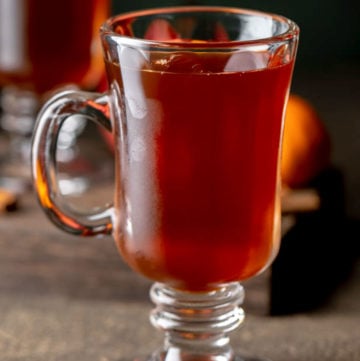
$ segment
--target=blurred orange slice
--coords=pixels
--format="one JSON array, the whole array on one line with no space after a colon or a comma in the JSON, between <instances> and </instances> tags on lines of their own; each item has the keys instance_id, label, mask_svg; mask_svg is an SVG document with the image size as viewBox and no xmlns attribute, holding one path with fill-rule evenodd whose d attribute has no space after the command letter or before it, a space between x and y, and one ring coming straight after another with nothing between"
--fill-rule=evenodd
<instances>
[{"instance_id":1,"label":"blurred orange slice","mask_svg":"<svg viewBox=\"0 0 360 361\"><path fill-rule=\"evenodd\" d=\"M330 137L319 115L311 104L303 98L297 95L291 94L288 103L286 112L281 163L281 174L283 184L293 188L298 188L304 186L313 178L329 165L330 161L331 146Z\"/></svg>"}]
</instances>

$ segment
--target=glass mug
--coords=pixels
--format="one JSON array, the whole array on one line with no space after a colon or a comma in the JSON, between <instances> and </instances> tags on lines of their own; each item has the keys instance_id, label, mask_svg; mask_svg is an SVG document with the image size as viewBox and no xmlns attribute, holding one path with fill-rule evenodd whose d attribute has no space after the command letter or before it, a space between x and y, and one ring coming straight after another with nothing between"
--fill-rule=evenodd
<instances>
[{"instance_id":1,"label":"glass mug","mask_svg":"<svg viewBox=\"0 0 360 361\"><path fill-rule=\"evenodd\" d=\"M215 361L260 359L233 354L227 334L243 322L244 314L240 306L243 299L243 289L239 282L254 276L269 266L277 252L280 236L280 198L279 159L284 114L291 81L299 34L298 25L284 17L255 11L222 7L176 7L133 12L111 18L100 28L109 89L104 95L71 90L57 94L45 105L39 115L33 139L33 177L40 204L53 222L67 232L87 236L112 233L122 257L135 271L155 281L150 296L157 306L151 314L151 322L166 333L165 346L151 356L148 360L208 360ZM92 212L78 213L68 207L58 190L56 176L56 139L64 119L80 113L112 132L115 156L115 188L113 204Z\"/></svg>"},{"instance_id":2,"label":"glass mug","mask_svg":"<svg viewBox=\"0 0 360 361\"><path fill-rule=\"evenodd\" d=\"M52 91L56 88L74 84L82 89L95 89L103 77L104 69L102 58L101 46L98 35L98 29L109 15L110 0L65 0L59 1L37 0L0 0L0 107L2 111L0 115L1 126L9 140L9 146L1 160L2 174L0 180L1 186L13 186L12 182L23 183L26 190L31 182L30 167L30 153L31 137L37 113L48 92ZM67 138L74 138L74 133L64 128ZM82 130L80 124L78 131Z\"/></svg>"}]
</instances>

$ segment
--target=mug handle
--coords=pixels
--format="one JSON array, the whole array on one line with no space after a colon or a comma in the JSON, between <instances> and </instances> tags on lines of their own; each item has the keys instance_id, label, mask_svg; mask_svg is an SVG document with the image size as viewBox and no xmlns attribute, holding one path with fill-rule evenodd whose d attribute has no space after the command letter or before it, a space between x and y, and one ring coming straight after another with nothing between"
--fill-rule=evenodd
<instances>
[{"instance_id":1,"label":"mug handle","mask_svg":"<svg viewBox=\"0 0 360 361\"><path fill-rule=\"evenodd\" d=\"M66 119L77 114L82 116L111 131L112 127L109 118L106 114L109 106L109 100L106 94L93 93L75 90L69 90L58 93L45 103L38 116L34 131L32 145L32 171L34 187L39 201L49 219L62 230L75 235L90 236L112 233L112 216L114 212L113 204L109 204L90 212L80 212L72 208L65 200L60 191L56 174L56 149L59 132Z\"/></svg>"}]
</instances>

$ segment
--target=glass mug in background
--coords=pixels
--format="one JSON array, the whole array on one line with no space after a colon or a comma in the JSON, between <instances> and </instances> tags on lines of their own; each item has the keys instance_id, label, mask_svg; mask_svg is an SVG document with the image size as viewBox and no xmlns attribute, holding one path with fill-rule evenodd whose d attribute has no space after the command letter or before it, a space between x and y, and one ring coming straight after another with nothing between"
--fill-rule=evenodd
<instances>
[{"instance_id":1,"label":"glass mug in background","mask_svg":"<svg viewBox=\"0 0 360 361\"><path fill-rule=\"evenodd\" d=\"M73 84L83 89L94 90L99 83L104 71L100 41L98 35L98 30L109 14L109 0L64 0L60 1L38 0L0 0L0 108L2 108L1 125L10 139L10 149L6 151L0 164L2 176L12 175L16 178L22 176L30 180L30 140L37 113L46 93L56 88Z\"/></svg>"},{"instance_id":2,"label":"glass mug in background","mask_svg":"<svg viewBox=\"0 0 360 361\"><path fill-rule=\"evenodd\" d=\"M219 7L178 7L134 12L111 18L100 29L110 90L105 94L70 91L57 94L42 108L35 131L32 154L34 182L41 205L51 220L62 229L71 233L86 236L112 233L121 255L135 271L155 281L150 296L157 306L151 315L152 324L166 332L165 347L152 355L148 360L193 361L259 360L258 358L234 355L227 334L242 322L244 315L239 305L243 299L243 288L238 282L254 276L269 266L278 249L280 234L279 159L284 112L290 86L298 40L299 29L293 22L281 16L248 10ZM80 113L112 130L115 153L115 190L113 204L97 211L81 214L72 210L61 197L56 182L56 136L66 118ZM110 121L104 116L109 108Z\"/></svg>"}]
</instances>

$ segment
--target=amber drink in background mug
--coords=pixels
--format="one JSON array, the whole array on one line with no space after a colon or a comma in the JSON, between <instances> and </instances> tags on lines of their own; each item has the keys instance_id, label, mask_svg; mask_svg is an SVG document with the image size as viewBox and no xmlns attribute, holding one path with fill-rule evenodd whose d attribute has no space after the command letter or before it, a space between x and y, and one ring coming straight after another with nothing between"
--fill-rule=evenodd
<instances>
[{"instance_id":1,"label":"amber drink in background mug","mask_svg":"<svg viewBox=\"0 0 360 361\"><path fill-rule=\"evenodd\" d=\"M33 142L33 175L40 202L50 219L63 230L80 235L112 234L122 256L135 271L155 281L150 296L157 306L151 315L152 324L166 332L165 347L151 355L148 360L193 361L261 360L255 357L233 354L227 334L242 322L244 315L239 305L243 298L243 289L239 282L254 276L269 266L278 249L280 233L279 160L284 113L290 86L298 40L299 29L293 22L281 16L248 10L219 7L178 7L134 12L110 18L100 29L109 86L106 95L73 91L59 93L45 105L39 116ZM56 185L56 160L55 153L57 132L65 118L78 113L85 114L90 119L112 130L115 153L115 189L113 203L102 210L79 214L67 207ZM110 121L104 114L110 109Z\"/></svg>"},{"instance_id":2,"label":"amber drink in background mug","mask_svg":"<svg viewBox=\"0 0 360 361\"><path fill-rule=\"evenodd\" d=\"M25 177L30 178L30 140L35 121L36 115L46 93L56 88L73 84L83 89L93 90L98 84L104 71L100 41L97 30L109 15L110 0L63 0L59 1L39 0L0 0L0 89L1 127L8 133L10 140L10 150L4 154L1 164L2 176Z\"/></svg>"}]
</instances>

